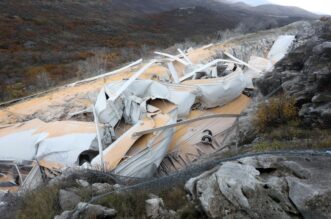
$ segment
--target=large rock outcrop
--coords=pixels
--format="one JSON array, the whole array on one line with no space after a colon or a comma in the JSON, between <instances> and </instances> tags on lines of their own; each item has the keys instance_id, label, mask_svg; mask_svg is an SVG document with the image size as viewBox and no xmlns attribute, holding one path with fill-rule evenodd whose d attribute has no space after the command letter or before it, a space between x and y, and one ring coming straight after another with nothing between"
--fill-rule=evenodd
<instances>
[{"instance_id":1,"label":"large rock outcrop","mask_svg":"<svg viewBox=\"0 0 331 219\"><path fill-rule=\"evenodd\" d=\"M260 156L245 158L231 162L226 162L215 168L189 180L185 186L192 199L198 201L206 215L211 218L316 218L331 218L331 173L329 169L331 165L331 157L290 157L268 156Z\"/></svg>"},{"instance_id":2,"label":"large rock outcrop","mask_svg":"<svg viewBox=\"0 0 331 219\"><path fill-rule=\"evenodd\" d=\"M313 29L314 34L309 34L305 33L297 35L297 41L292 50L284 59L277 63L273 71L268 73L262 78L257 83L263 95L267 95L276 89L281 87L286 94L295 98L300 109L299 115L301 116L306 124L331 128L331 42L331 19L327 19L316 23Z\"/></svg>"}]
</instances>

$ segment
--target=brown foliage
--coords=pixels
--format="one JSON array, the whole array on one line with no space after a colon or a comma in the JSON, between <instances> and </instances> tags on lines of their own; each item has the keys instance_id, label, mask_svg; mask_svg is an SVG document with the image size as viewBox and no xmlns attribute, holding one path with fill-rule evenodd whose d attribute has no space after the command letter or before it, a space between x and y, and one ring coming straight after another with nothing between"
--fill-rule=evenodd
<instances>
[{"instance_id":1,"label":"brown foliage","mask_svg":"<svg viewBox=\"0 0 331 219\"><path fill-rule=\"evenodd\" d=\"M267 101L259 105L254 122L254 124L258 131L264 132L271 128L286 124L290 122L296 121L298 118L298 114L297 109L295 105L296 103L294 98L285 96L278 96Z\"/></svg>"}]
</instances>

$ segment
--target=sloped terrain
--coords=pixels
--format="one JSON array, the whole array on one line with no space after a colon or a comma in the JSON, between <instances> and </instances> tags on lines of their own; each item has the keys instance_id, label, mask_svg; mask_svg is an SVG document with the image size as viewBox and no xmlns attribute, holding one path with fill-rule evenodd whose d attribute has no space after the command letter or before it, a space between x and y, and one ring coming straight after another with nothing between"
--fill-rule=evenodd
<instances>
[{"instance_id":1,"label":"sloped terrain","mask_svg":"<svg viewBox=\"0 0 331 219\"><path fill-rule=\"evenodd\" d=\"M107 217L166 218L217 218L221 217L250 218L268 217L273 218L330 218L330 174L328 170L330 165L330 129L325 129L326 136L319 133L314 139L308 134L317 130L304 124L307 118L315 116L318 106L328 110L330 91L326 85L329 81L329 37L331 23L327 19L323 21L299 22L281 28L240 36L204 49L200 48L193 49L187 56L195 62L217 56L219 51L229 51L246 61L250 55L266 56L266 52L279 35L291 34L296 36L296 40L286 57L276 65L274 70L268 73L260 82L266 86L261 88L262 94L267 95L263 98L257 89L253 99L252 108L256 103L263 108L267 103L272 106L263 111L270 120L265 122L266 130L259 130L248 143L241 141L241 135L245 128L254 129L256 124L250 120L246 126L239 124L240 132L236 136L239 141L229 147L228 154L221 151L204 157L182 170L168 176L140 179L128 178L97 171L87 171L81 176L76 168L64 170L61 176L50 181L48 185L26 194L23 198L13 197L12 193L3 194L4 203L0 208L8 218L14 218L17 214L19 218L52 218L56 215L60 218L103 218ZM92 103L85 102L88 98L88 92L93 92L112 79L122 79L131 74L127 71L121 76L108 77L102 80L65 87L51 93L10 106L1 111L0 118L10 123L42 116L51 120L61 119L59 115L68 115L70 110L76 110L71 103L86 107ZM278 103L269 98L269 94L280 88L280 93L289 94L292 98L282 102L288 108L278 108ZM307 115L296 115L303 103L308 105L309 110ZM329 122L319 115L311 124L317 126L319 132L322 127L317 121ZM154 66L144 77L150 77L155 71L164 72L162 67ZM286 145L280 146L267 139L274 137L280 138ZM260 111L248 111L243 117L254 117ZM302 82L308 87L298 92L297 86L301 86ZM256 151L280 150L282 151L256 153ZM275 133L276 128L289 133ZM325 140L320 146L316 139ZM236 153L238 156L224 159ZM286 125L294 125L287 130ZM249 151L253 154L241 154ZM294 111L295 115L287 116ZM310 151L305 150L307 144ZM316 92L318 97L313 98Z\"/></svg>"},{"instance_id":2,"label":"sloped terrain","mask_svg":"<svg viewBox=\"0 0 331 219\"><path fill-rule=\"evenodd\" d=\"M246 31L254 31L258 29L266 29L284 25L297 20L315 18L310 13L291 16L291 9L287 13L287 17L270 17L268 13L264 13L253 8L243 8L210 0L174 1L146 0L142 2L137 0L122 1L118 0L110 1L50 1L24 0L12 1L6 0L0 2L0 85L1 89L0 100L7 100L20 97L77 79L79 79L106 71L114 67L137 58L156 48L165 48L175 43L190 40L199 42L209 40L208 36L215 39L217 31L235 28L240 23L244 22L248 27Z\"/></svg>"}]
</instances>

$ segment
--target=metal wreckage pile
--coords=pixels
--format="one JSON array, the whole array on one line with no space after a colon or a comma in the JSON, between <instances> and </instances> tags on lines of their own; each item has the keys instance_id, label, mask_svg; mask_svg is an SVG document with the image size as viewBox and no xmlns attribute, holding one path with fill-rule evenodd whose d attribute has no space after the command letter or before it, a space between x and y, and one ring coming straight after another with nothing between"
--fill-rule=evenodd
<instances>
[{"instance_id":1,"label":"metal wreckage pile","mask_svg":"<svg viewBox=\"0 0 331 219\"><path fill-rule=\"evenodd\" d=\"M198 159L201 155L224 149L222 144L234 129L238 116L249 104L250 98L242 94L246 88L253 89L252 79L260 77L265 72L273 68L274 64L284 57L294 40L294 36L280 36L276 41L271 49L267 58L252 56L247 64L228 53L223 53L230 59L217 59L205 64L194 64L183 51L178 49L179 55L173 55L157 52L158 58L144 65L127 80L115 81L103 87L100 92L94 105L86 110L94 113L94 122L63 121L47 122L35 119L22 123L0 127L0 190L27 190L35 188L42 181L43 177L53 177L61 173L62 168L78 167L110 171L117 175L142 178L151 176L155 174L164 175L181 169ZM166 65L169 73L164 77L155 78L151 80L137 79L152 65ZM82 83L112 74L119 74L120 70L72 84ZM122 69L139 64L143 61L140 60ZM212 45L201 48L206 49Z\"/></svg>"}]
</instances>

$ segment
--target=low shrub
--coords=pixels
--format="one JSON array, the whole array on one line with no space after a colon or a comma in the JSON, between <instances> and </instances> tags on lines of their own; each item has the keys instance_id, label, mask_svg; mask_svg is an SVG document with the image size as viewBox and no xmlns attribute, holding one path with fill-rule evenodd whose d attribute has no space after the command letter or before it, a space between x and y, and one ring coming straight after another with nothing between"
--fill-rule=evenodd
<instances>
[{"instance_id":1,"label":"low shrub","mask_svg":"<svg viewBox=\"0 0 331 219\"><path fill-rule=\"evenodd\" d=\"M97 203L98 204L109 207L115 209L116 209L118 218L127 218L131 217L136 218L144 218L145 216L145 202L148 198L148 193L144 191L131 191L133 192L118 193L114 193L107 196L99 200Z\"/></svg>"},{"instance_id":2,"label":"low shrub","mask_svg":"<svg viewBox=\"0 0 331 219\"><path fill-rule=\"evenodd\" d=\"M22 201L22 205L19 211L18 216L17 218L24 219L28 219L32 218L37 219L53 219L55 215L59 212L60 209L58 199L58 194L59 188L57 187L42 187L38 189L25 195L24 199Z\"/></svg>"},{"instance_id":3,"label":"low shrub","mask_svg":"<svg viewBox=\"0 0 331 219\"><path fill-rule=\"evenodd\" d=\"M279 97L272 98L266 102L260 104L257 109L256 116L253 122L257 130L261 132L265 132L273 128L277 127L298 121L298 114L297 109L295 105L296 103L294 98L285 96L277 96Z\"/></svg>"}]
</instances>

